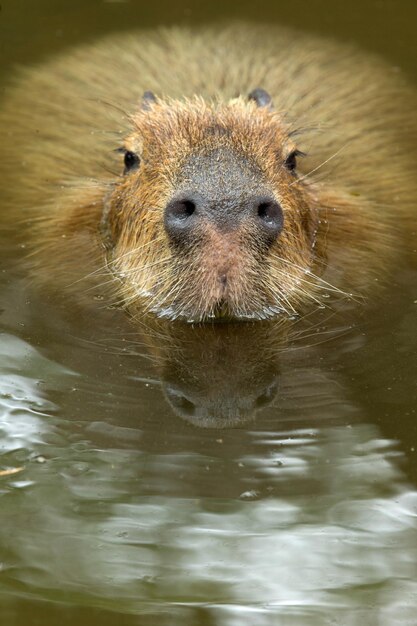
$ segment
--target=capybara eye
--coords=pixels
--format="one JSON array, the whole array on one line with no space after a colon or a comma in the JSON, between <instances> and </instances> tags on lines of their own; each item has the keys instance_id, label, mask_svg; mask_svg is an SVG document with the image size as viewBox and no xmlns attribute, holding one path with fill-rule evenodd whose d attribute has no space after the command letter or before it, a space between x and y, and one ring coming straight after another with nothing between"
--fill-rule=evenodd
<instances>
[{"instance_id":1,"label":"capybara eye","mask_svg":"<svg viewBox=\"0 0 417 626\"><path fill-rule=\"evenodd\" d=\"M140 161L139 156L135 153L131 151L126 151L125 154L124 159L124 163L125 167L124 172L125 174L137 169L139 167Z\"/></svg>"},{"instance_id":2,"label":"capybara eye","mask_svg":"<svg viewBox=\"0 0 417 626\"><path fill-rule=\"evenodd\" d=\"M286 158L284 162L284 166L291 172L295 172L295 171L297 167L297 157L304 156L306 155L302 152L296 149L296 150L292 151Z\"/></svg>"}]
</instances>

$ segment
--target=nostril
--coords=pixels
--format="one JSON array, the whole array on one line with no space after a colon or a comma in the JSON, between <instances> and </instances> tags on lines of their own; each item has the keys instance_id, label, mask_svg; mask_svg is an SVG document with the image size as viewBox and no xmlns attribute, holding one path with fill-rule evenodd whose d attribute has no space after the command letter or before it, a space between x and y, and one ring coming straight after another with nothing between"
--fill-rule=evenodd
<instances>
[{"instance_id":1,"label":"nostril","mask_svg":"<svg viewBox=\"0 0 417 626\"><path fill-rule=\"evenodd\" d=\"M184 210L187 216L188 217L192 215L195 212L196 208L194 201L186 200L182 203L184 206Z\"/></svg>"},{"instance_id":2,"label":"nostril","mask_svg":"<svg viewBox=\"0 0 417 626\"><path fill-rule=\"evenodd\" d=\"M283 214L282 210L280 206L276 201L270 200L266 200L259 203L256 208L257 215L262 224L270 230L275 232L277 234L282 230L283 224Z\"/></svg>"},{"instance_id":3,"label":"nostril","mask_svg":"<svg viewBox=\"0 0 417 626\"><path fill-rule=\"evenodd\" d=\"M258 205L257 212L259 217L264 221L268 223L274 223L281 215L281 211L279 206L277 203L270 201L266 202L262 202Z\"/></svg>"},{"instance_id":4,"label":"nostril","mask_svg":"<svg viewBox=\"0 0 417 626\"><path fill-rule=\"evenodd\" d=\"M193 215L196 210L196 204L191 200L186 199L182 200L177 200L173 202L168 205L167 210L171 217L181 220L185 220Z\"/></svg>"},{"instance_id":5,"label":"nostril","mask_svg":"<svg viewBox=\"0 0 417 626\"><path fill-rule=\"evenodd\" d=\"M164 220L166 230L169 236L175 240L182 241L184 237L187 233L191 233L195 224L195 217L198 212L198 208L197 207L198 201L191 196L186 196L188 197L175 198L168 203L165 210Z\"/></svg>"}]
</instances>

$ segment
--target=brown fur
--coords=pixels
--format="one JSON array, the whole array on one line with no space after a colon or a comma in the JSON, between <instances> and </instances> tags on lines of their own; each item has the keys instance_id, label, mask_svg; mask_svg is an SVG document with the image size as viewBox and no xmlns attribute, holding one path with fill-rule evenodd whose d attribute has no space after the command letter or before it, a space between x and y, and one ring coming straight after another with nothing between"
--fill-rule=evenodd
<instances>
[{"instance_id":1,"label":"brown fur","mask_svg":"<svg viewBox=\"0 0 417 626\"><path fill-rule=\"evenodd\" d=\"M28 221L38 280L59 286L74 284L76 293L85 289L89 279L112 286L114 299L132 309L168 317L202 320L215 316L258 319L281 313L289 316L299 313L307 303L321 306L327 297L365 296L376 279L397 263L399 248L412 221L416 191L415 152L416 141L415 96L393 69L352 49L278 28L237 25L190 31L184 29L111 36L101 42L72 51L42 67L23 71L6 99L0 118L0 140L4 148L2 178L10 192L10 201ZM182 254L172 246L164 230L163 211L187 173L192 177L192 164L217 151L237 155L246 163L255 183L268 184L284 212L284 229L268 251L260 250L254 229L244 223L231 233L222 233L208 223L201 226L192 249ZM111 150L122 145L141 156L139 171L123 176L121 159ZM286 157L295 147L307 152L296 178L283 166ZM271 94L275 108L260 108L246 96L259 85ZM149 89L155 90L159 101L140 108L140 94Z\"/></svg>"}]
</instances>

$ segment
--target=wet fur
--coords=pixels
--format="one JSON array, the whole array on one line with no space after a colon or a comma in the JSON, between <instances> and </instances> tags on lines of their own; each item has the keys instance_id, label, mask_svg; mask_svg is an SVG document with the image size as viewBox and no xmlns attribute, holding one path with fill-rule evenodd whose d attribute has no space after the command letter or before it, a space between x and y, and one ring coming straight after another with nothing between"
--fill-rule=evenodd
<instances>
[{"instance_id":1,"label":"wet fur","mask_svg":"<svg viewBox=\"0 0 417 626\"><path fill-rule=\"evenodd\" d=\"M0 112L1 173L5 188L6 204L26 222L23 239L32 246L36 279L59 288L75 285L74 293L86 292L91 282L110 289L107 298L135 310L199 320L215 315L262 318L278 312L290 316L300 312L305 305L321 306L327 297L344 298L366 296L373 284L395 266L415 216L416 183L415 156L416 143L415 96L395 69L355 49L282 29L239 24L225 27L215 26L197 31L178 28L111 36L95 44L80 47L38 67L19 71ZM163 211L191 159L221 149L241 154L270 186L282 204L286 227L268 253L258 250L255 234L243 229L226 239L208 225L194 249L180 255L173 250L163 228ZM122 157L114 150L122 146L139 154L142 162L137 175L123 176ZM306 152L296 178L283 168L285 156L294 146ZM271 94L274 108L258 107L246 96L259 85ZM229 271L226 305L218 310L225 263ZM158 100L141 107L141 96L147 89L156 92Z\"/></svg>"}]
</instances>

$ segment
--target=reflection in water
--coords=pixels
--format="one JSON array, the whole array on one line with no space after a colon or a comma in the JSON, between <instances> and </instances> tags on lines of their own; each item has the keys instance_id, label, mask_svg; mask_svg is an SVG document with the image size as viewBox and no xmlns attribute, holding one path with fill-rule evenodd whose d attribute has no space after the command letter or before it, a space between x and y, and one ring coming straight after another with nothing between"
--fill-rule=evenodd
<instances>
[{"instance_id":1,"label":"reflection in water","mask_svg":"<svg viewBox=\"0 0 417 626\"><path fill-rule=\"evenodd\" d=\"M277 395L279 383L279 370L277 360L277 353L285 338L276 324L260 324L218 324L190 329L182 326L169 328L170 341L164 345L163 363L161 370L162 387L166 398L176 413L185 420L199 427L232 427L242 424L255 416L258 410L271 404Z\"/></svg>"},{"instance_id":2,"label":"reflection in water","mask_svg":"<svg viewBox=\"0 0 417 626\"><path fill-rule=\"evenodd\" d=\"M273 624L309 625L325 623L411 625L415 610L417 493L408 487L399 468L401 456L394 442L383 438L376 426L362 422L360 410L350 401L339 376L323 366L311 336L319 326L312 320L303 331L266 324L216 325L212 327L162 326L144 331L105 354L100 341L79 345L77 355L56 349L59 366L22 340L4 334L0 347L6 365L1 383L1 467L24 467L19 473L1 478L1 516L0 535L3 595L70 603L144 616L140 624ZM360 339L354 334L334 341L338 355L352 351ZM38 382L47 377L48 389ZM153 364L146 369L147 356Z\"/></svg>"},{"instance_id":3,"label":"reflection in water","mask_svg":"<svg viewBox=\"0 0 417 626\"><path fill-rule=\"evenodd\" d=\"M351 335L338 346L340 352L349 351L363 340L359 335L353 336L347 317L337 321L337 315L319 311L303 320L303 325L289 320L271 322L241 323L218 323L194 326L168 323L148 319L144 321L141 332L123 334L122 341L106 337L106 341L111 341L115 354L128 354L144 359L146 350L146 360L152 364L166 400L178 417L198 427L209 428L233 428L243 426L255 418L259 411L267 407L280 405L282 396L286 394L285 385L289 383L291 387L290 395L306 396L311 403L312 396L324 389L328 394L328 386L339 386L321 368L315 369L314 365L321 356L315 345L344 336L348 331ZM135 375L127 368L124 375L133 379ZM137 357L130 366L137 367ZM291 370L291 381L286 379Z\"/></svg>"}]
</instances>

